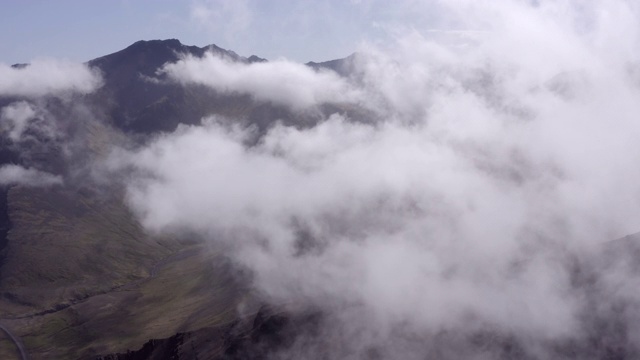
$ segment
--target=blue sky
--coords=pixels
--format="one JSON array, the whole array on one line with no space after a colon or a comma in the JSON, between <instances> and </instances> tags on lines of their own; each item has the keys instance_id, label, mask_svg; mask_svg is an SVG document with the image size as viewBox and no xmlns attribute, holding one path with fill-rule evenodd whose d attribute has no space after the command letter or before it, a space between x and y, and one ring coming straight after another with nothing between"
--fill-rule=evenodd
<instances>
[{"instance_id":1,"label":"blue sky","mask_svg":"<svg viewBox=\"0 0 640 360\"><path fill-rule=\"evenodd\" d=\"M202 46L212 44L236 51L240 55L248 56L253 54L271 59L282 57L301 62L329 60L349 55L363 42L382 42L392 28L422 26L429 21L429 1L337 0L318 1L266 0L137 0L106 1L90 0L2 0L0 16L0 62L7 63L27 62L38 57L52 57L78 61L84 61L119 50L138 40L177 38L186 44Z\"/></svg>"}]
</instances>

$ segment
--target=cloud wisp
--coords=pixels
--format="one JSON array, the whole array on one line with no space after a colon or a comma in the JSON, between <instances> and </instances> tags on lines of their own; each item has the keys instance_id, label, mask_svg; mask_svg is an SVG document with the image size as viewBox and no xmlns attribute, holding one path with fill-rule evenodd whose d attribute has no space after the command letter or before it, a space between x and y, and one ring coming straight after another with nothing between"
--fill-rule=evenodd
<instances>
[{"instance_id":1,"label":"cloud wisp","mask_svg":"<svg viewBox=\"0 0 640 360\"><path fill-rule=\"evenodd\" d=\"M299 110L326 103L349 102L357 102L360 94L344 80L331 71L316 71L304 65L284 60L246 64L237 62L208 53L204 57L200 58L189 56L175 63L166 64L159 73L168 75L170 79L184 84L193 83L207 86L223 93L231 93L248 94L258 101L265 101Z\"/></svg>"},{"instance_id":2,"label":"cloud wisp","mask_svg":"<svg viewBox=\"0 0 640 360\"><path fill-rule=\"evenodd\" d=\"M20 140L24 132L28 127L30 122L37 116L37 111L30 103L23 101L19 101L11 104L1 109L0 116L2 123L3 130L7 132L10 139L15 142Z\"/></svg>"},{"instance_id":3,"label":"cloud wisp","mask_svg":"<svg viewBox=\"0 0 640 360\"><path fill-rule=\"evenodd\" d=\"M32 168L27 168L13 164L0 166L0 185L22 185L34 187L45 187L55 185L60 185L64 182L61 176L55 175Z\"/></svg>"},{"instance_id":4,"label":"cloud wisp","mask_svg":"<svg viewBox=\"0 0 640 360\"><path fill-rule=\"evenodd\" d=\"M234 261L253 272L253 286L269 303L297 303L324 310L330 320L320 339L302 339L296 351L282 356L345 358L375 353L384 358L465 358L492 359L502 355L507 344L530 358L570 357L570 351L597 357L589 342L596 313L586 315L595 292L576 285L576 267L604 242L640 230L640 172L636 157L640 154L639 89L632 70L637 63L638 9L623 1L582 6L573 1L528 3L502 0L485 7L464 0L449 10L456 22L483 33L470 41L436 41L413 31L385 48L363 47L352 78L347 80L285 62L266 64L236 64L210 56L165 66L163 71L176 80L205 84L218 90L248 93L256 99L297 107L344 100L377 112L384 122L361 123L336 113L310 129L275 125L254 146L245 145L251 131L220 126L214 117L200 126L180 126L175 133L162 135L140 150L114 152L110 166L135 170L128 186L129 202L150 231L194 231L225 245ZM638 351L634 346L640 342L639 297L621 289L621 284L638 282L633 269L618 268L613 272L597 278L599 310L604 317L618 300L628 304L625 338L615 339L625 351ZM609 16L622 15L614 23Z\"/></svg>"},{"instance_id":5,"label":"cloud wisp","mask_svg":"<svg viewBox=\"0 0 640 360\"><path fill-rule=\"evenodd\" d=\"M48 95L61 95L67 93L79 93L84 94L92 92L102 84L101 76L93 70L82 64L53 60L36 60L28 65L15 67L0 63L0 96L15 97L38 97Z\"/></svg>"}]
</instances>

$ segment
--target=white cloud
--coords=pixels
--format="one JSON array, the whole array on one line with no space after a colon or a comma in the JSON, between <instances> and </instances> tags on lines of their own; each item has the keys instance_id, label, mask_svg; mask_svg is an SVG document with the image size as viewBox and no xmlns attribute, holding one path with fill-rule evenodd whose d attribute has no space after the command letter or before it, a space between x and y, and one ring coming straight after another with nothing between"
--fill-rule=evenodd
<instances>
[{"instance_id":1,"label":"white cloud","mask_svg":"<svg viewBox=\"0 0 640 360\"><path fill-rule=\"evenodd\" d=\"M516 1L481 2L454 2L451 13L469 28L483 30L482 35L464 45L411 32L383 48L366 47L356 63L358 73L353 83L286 62L244 65L208 56L201 60L188 58L163 70L176 80L205 84L219 90L247 93L258 99L300 108L333 101L352 101L377 113L384 122L361 124L336 114L310 129L275 126L254 147L245 146L246 131L218 126L214 119L202 126L180 127L175 133L162 136L138 151L113 153L112 167L136 170L128 186L129 201L147 228L156 231L196 231L231 248L230 256L254 273L255 286L269 302L311 304L332 314L329 332L345 334L341 344L321 350L363 354L372 343L398 350L390 358L416 358L436 333L460 337L460 342L445 350L449 358L467 358L468 337L475 331L514 337L526 351L548 359L561 341L584 340L590 336L584 322L599 315L587 313L591 294L574 287L574 263L604 241L640 230L640 168L636 165L640 147L639 88L630 78L629 66L637 63L637 41L617 38L621 31L634 40L639 32L638 11L622 2L588 4L588 31L584 30L583 6L571 1L543 2L539 7ZM621 295L620 284L638 282L637 274L623 270L597 279L606 295L596 299L610 305ZM637 310L626 312L629 347L640 342ZM637 308L640 298L625 291L624 300ZM620 23L610 21L610 14L621 14Z\"/></svg>"},{"instance_id":2,"label":"white cloud","mask_svg":"<svg viewBox=\"0 0 640 360\"><path fill-rule=\"evenodd\" d=\"M282 60L248 64L237 62L208 53L203 58L187 57L177 62L165 65L161 71L174 80L184 83L194 83L208 86L221 92L225 92L249 94L258 101L269 101L274 103L291 107L299 110L324 103L339 102L353 102L357 100L359 95L346 81L333 72L327 71L316 71L304 65Z\"/></svg>"},{"instance_id":3,"label":"white cloud","mask_svg":"<svg viewBox=\"0 0 640 360\"><path fill-rule=\"evenodd\" d=\"M0 96L16 96L37 97L47 95L58 95L71 92L84 93L89 93L93 91L101 85L101 76L95 71L82 64L52 60L36 60L26 67L14 68L5 64L0 64Z\"/></svg>"},{"instance_id":4,"label":"white cloud","mask_svg":"<svg viewBox=\"0 0 640 360\"><path fill-rule=\"evenodd\" d=\"M14 142L20 140L24 131L26 130L30 122L37 114L36 109L30 104L24 101L20 101L11 104L3 108L0 113L1 128L8 133L10 139Z\"/></svg>"},{"instance_id":5,"label":"white cloud","mask_svg":"<svg viewBox=\"0 0 640 360\"><path fill-rule=\"evenodd\" d=\"M36 187L42 187L62 184L63 181L61 176L55 175L32 168L26 168L18 165L8 164L0 167L0 185L10 185L17 184Z\"/></svg>"},{"instance_id":6,"label":"white cloud","mask_svg":"<svg viewBox=\"0 0 640 360\"><path fill-rule=\"evenodd\" d=\"M32 140L37 139L38 142L55 140L60 134L56 122L51 114L43 108L35 103L24 101L16 101L0 109L0 129L15 143L28 139ZM28 152L29 148L22 149Z\"/></svg>"}]
</instances>

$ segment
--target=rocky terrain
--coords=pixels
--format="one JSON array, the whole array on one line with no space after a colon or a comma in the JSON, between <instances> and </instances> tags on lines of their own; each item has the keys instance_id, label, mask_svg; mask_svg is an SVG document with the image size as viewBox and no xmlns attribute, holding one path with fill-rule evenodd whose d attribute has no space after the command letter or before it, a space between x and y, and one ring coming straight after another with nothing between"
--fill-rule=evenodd
<instances>
[{"instance_id":1,"label":"rocky terrain","mask_svg":"<svg viewBox=\"0 0 640 360\"><path fill-rule=\"evenodd\" d=\"M431 203L447 207L447 197L439 194L420 203L411 191L413 184L391 171L380 176L384 181L343 188L352 173L367 180L378 162L406 165L405 171L421 179L438 171L421 173L424 162L414 167L413 157L394 150L407 148L426 156L435 153L437 159L460 156L466 160L442 167L439 171L470 167L465 176L482 178L468 193L482 193L486 178L497 182L504 193L533 184L545 191L566 177L555 165L531 160L514 146L503 152L447 136L446 127L435 121L435 131L415 140L409 135L422 134L418 119L434 120L425 113L443 110L437 106L420 107L424 99L414 94L458 91L482 104L519 125L530 124L534 111L506 97L500 88L506 81L480 66L416 90L410 76L396 98L355 67L360 55L295 68L303 81L308 71L332 82L350 81L359 85L361 92L340 86L306 96L303 87L274 95L271 88L248 92L217 85L216 80L177 81L166 66L190 59L219 59L211 67L269 63L256 55L245 57L213 45L203 47L187 46L174 39L137 42L122 50L84 63L101 82L89 91L64 91L46 95L21 93L0 96L0 110L30 112L28 126L16 120L13 128L3 128L0 144L0 165L4 171L0 194L0 358L136 360L185 359L295 359L311 352L317 358L402 358L405 353L425 358L538 359L550 354L559 359L632 359L640 357L634 326L640 307L625 284L640 275L638 235L632 235L575 253L529 223L516 235L523 240L503 267L476 267L465 268L464 260L447 262L445 254L468 255L481 250L416 241L421 252L425 248L444 258L442 268L415 266L421 275L436 273L443 292L451 291L463 303L473 296L446 282L457 277L488 285L487 303L503 301L500 291L519 300L508 314L537 317L535 305L519 298L521 281L535 289L538 303L545 303L548 289L570 304L580 330L569 336L541 335L516 321L513 327L502 313L481 316L482 310L465 312L445 301L433 304L464 320L464 325L428 327L440 317L427 317L429 326L414 329L404 314L422 306L422 302L396 311L396 305L425 289L421 282L402 282L404 273L387 258L411 259L413 244L391 250L376 242L378 236L415 235L437 227L406 226L405 219L427 219L461 232L462 213L442 211ZM195 144L201 128L224 131L222 151L262 170L240 172L248 190L265 185L266 191L247 194L265 201L292 234L283 234L260 214L261 203L229 208L229 229L196 222L176 225L165 218L193 210L172 205L156 214L132 200L131 189L140 189L145 195L154 190L178 203L189 191L177 186L176 193L162 193L162 185L176 179L169 174L122 161L115 165L122 153L136 154L131 158L181 165L171 152L192 143L174 141L168 134L187 134ZM215 241L230 234L275 257L284 253L294 270L267 266L268 261L252 252L242 253L277 275L308 271L313 284L350 295L305 292L304 284L273 281L271 287L301 296L288 302L254 286L261 274L232 256L243 248L232 241ZM279 180L260 176L268 172L290 175L295 181L286 182L299 197L320 203L319 210L300 211L293 199L274 196L267 186ZM542 88L567 103L580 84L580 76L560 74ZM380 295L386 317L371 319L390 326L371 329L366 321L360 328L343 325L373 315L363 303ZM347 156L330 175L313 179L314 171L326 165L325 154L313 145L332 155L344 150ZM380 275L383 287L401 284L406 292L386 297L361 285ZM356 267L354 281L345 270L372 250L373 275ZM253 222L291 241L280 248L253 227ZM570 233L568 223L552 218L553 235ZM174 176L190 180L210 170L204 166L195 173L186 171ZM211 203L201 210L227 216L220 203ZM470 213L482 212L483 207L470 201L460 206ZM331 208L325 198L333 194L348 204ZM555 280L556 270L561 282L547 287L538 272ZM366 146L348 153L350 136ZM314 106L296 106L290 98L298 96ZM542 219L551 206L545 203L535 214ZM340 191L323 193L325 183L333 183ZM246 85L240 76L229 83L241 89ZM330 248L332 238L349 239L335 248ZM400 140L385 137L380 128L401 136ZM299 131L311 129L311 138L298 139ZM158 181L158 187L140 185L150 178ZM18 64L13 68L24 72L34 65ZM425 297L416 297L421 301L434 300L428 287ZM325 259L318 255L337 251L336 258ZM404 68L394 68L394 76L402 79ZM336 139L336 148L328 146L325 138ZM352 349L352 339L360 336L357 350ZM388 190L401 183L400 195ZM425 150L419 147L432 142L438 146ZM545 320L538 321L535 329L545 328ZM529 277L528 266L540 270ZM374 242L373 250L364 247L368 240ZM460 179L439 180L446 185ZM246 216L248 225L235 217ZM296 181L311 186L294 187ZM203 151L195 156L214 156ZM371 144L382 144L379 152Z\"/></svg>"},{"instance_id":2,"label":"rocky terrain","mask_svg":"<svg viewBox=\"0 0 640 360\"><path fill-rule=\"evenodd\" d=\"M200 56L209 51L239 62L265 61L257 57L244 58L213 45L202 48L182 45L178 40L140 41L119 52L89 61L86 65L100 72L105 83L94 94L35 99L39 106L47 111L46 117L64 131L55 139L42 137L16 141L3 139L1 162L5 164L19 164L65 177L65 185L43 188L5 184L0 195L0 323L22 340L31 359L77 359L136 349L152 339L211 329L220 332L238 320L237 307L247 295L222 253L197 238L173 237L147 234L124 203L123 190L118 184L103 185L92 178L84 165L106 154L111 145L125 142L138 143L155 134L173 130L180 124L198 124L205 115L216 114L243 118L262 127L267 126L272 113L287 115L285 110L266 104L257 103L242 95L220 95L203 87L149 82L144 76L154 76L159 67L185 54ZM13 344L4 338L0 344L0 357L7 359L17 356ZM26 100L20 97L0 98L2 106Z\"/></svg>"}]
</instances>

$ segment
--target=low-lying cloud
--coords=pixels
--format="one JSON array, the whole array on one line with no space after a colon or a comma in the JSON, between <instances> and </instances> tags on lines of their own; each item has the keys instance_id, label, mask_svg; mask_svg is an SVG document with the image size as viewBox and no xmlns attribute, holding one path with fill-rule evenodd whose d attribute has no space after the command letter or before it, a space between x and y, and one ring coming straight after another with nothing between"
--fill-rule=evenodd
<instances>
[{"instance_id":1,"label":"low-lying cloud","mask_svg":"<svg viewBox=\"0 0 640 360\"><path fill-rule=\"evenodd\" d=\"M48 95L61 95L67 93L79 93L84 94L92 92L101 85L101 76L95 71L83 64L53 60L35 60L29 64L15 67L0 63L0 96L23 97L38 97Z\"/></svg>"},{"instance_id":2,"label":"low-lying cloud","mask_svg":"<svg viewBox=\"0 0 640 360\"><path fill-rule=\"evenodd\" d=\"M334 114L310 129L275 125L254 146L245 145L252 130L224 127L213 117L200 126L183 126L136 151L114 152L111 167L135 169L127 187L131 205L150 231L196 232L228 247L230 256L253 273L253 284L264 300L275 304L294 303L322 309L331 320L318 338L300 340L304 345L283 357L357 358L373 352L384 358L498 358L504 349L487 347L487 342L516 345L522 357L541 358L600 357L592 341L600 316L607 317L621 300L625 305L624 336L610 341L631 355L640 342L639 297L624 290L624 284L637 284L638 277L631 267L620 266L585 285L576 279L577 264L588 263L605 242L639 230L640 196L640 141L640 92L633 70L637 65L638 8L626 2L597 3L497 1L486 8L464 0L451 8L452 22L483 33L474 39L434 40L414 31L385 48L364 45L350 80L289 63L239 64L210 56L166 65L163 71L177 81L202 83L217 90L248 93L256 99L300 108L331 101L352 101L385 119L379 122L354 122L343 114Z\"/></svg>"},{"instance_id":3,"label":"low-lying cloud","mask_svg":"<svg viewBox=\"0 0 640 360\"><path fill-rule=\"evenodd\" d=\"M325 103L353 102L358 100L358 93L344 80L331 71L316 71L304 65L282 60L245 64L208 53L201 58L188 56L178 62L165 65L160 72L168 75L171 79L183 83L192 83L204 85L223 93L235 93L251 95L256 101L265 101L287 106L299 110Z\"/></svg>"},{"instance_id":4,"label":"low-lying cloud","mask_svg":"<svg viewBox=\"0 0 640 360\"><path fill-rule=\"evenodd\" d=\"M36 117L37 111L30 103L23 101L19 101L11 104L3 108L0 113L0 119L2 127L12 141L18 141L22 136L24 132L28 127L30 122Z\"/></svg>"},{"instance_id":5,"label":"low-lying cloud","mask_svg":"<svg viewBox=\"0 0 640 360\"><path fill-rule=\"evenodd\" d=\"M63 183L63 180L61 176L52 174L31 168L27 168L13 164L8 164L0 167L0 185L22 185L36 187L45 187L55 185L59 185Z\"/></svg>"}]
</instances>

